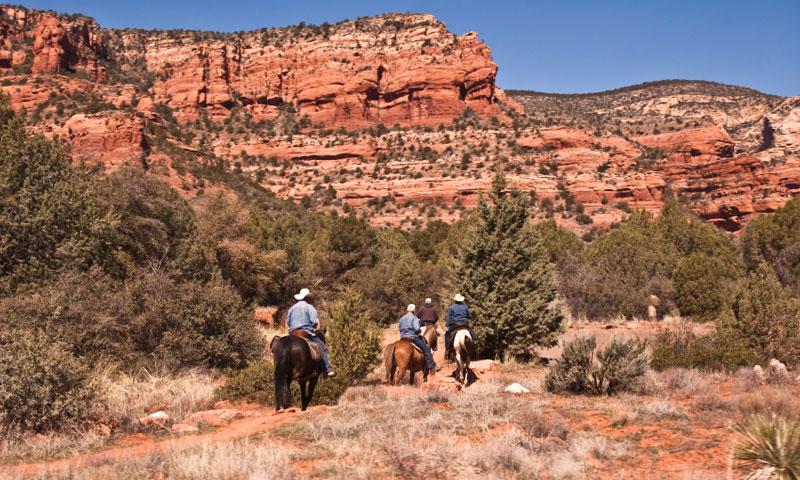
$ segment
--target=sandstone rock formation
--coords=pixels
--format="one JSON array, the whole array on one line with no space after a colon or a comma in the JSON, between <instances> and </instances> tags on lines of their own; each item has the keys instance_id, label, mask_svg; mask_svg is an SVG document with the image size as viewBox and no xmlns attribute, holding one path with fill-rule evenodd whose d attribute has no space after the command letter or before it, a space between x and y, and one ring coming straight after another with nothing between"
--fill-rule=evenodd
<instances>
[{"instance_id":1,"label":"sandstone rock formation","mask_svg":"<svg viewBox=\"0 0 800 480\"><path fill-rule=\"evenodd\" d=\"M217 187L206 184L201 169L214 168L249 176L277 195L326 211L360 211L374 224L406 228L434 219L455 220L489 188L494 168L503 168L512 187L536 193L536 217L551 217L585 234L621 221L632 208L657 212L669 188L697 215L734 233L759 213L772 211L800 193L800 97L781 98L741 87L694 81L662 81L593 94L559 95L530 92L504 92L495 85L497 68L486 45L473 33L455 35L431 15L393 14L317 26L300 25L232 34L190 31L104 30L88 17L56 15L17 7L0 7L0 91L10 96L13 108L26 113L33 130L65 139L75 162L99 166L109 171L131 163L161 174L183 195L191 199ZM765 122L770 126L770 145L764 145Z\"/></svg>"}]
</instances>

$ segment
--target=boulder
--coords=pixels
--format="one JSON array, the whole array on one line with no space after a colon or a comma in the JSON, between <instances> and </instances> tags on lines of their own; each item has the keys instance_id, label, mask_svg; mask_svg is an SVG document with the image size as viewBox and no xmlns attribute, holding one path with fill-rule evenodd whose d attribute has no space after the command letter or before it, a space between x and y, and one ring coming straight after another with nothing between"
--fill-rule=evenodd
<instances>
[{"instance_id":1,"label":"boulder","mask_svg":"<svg viewBox=\"0 0 800 480\"><path fill-rule=\"evenodd\" d=\"M530 390L523 386L518 383L513 383L509 385L504 389L504 392L508 393L517 394L521 394L530 393Z\"/></svg>"},{"instance_id":2,"label":"boulder","mask_svg":"<svg viewBox=\"0 0 800 480\"><path fill-rule=\"evenodd\" d=\"M138 421L140 425L146 427L151 426L164 427L170 420L170 415L163 411L158 411L144 417L140 418Z\"/></svg>"}]
</instances>

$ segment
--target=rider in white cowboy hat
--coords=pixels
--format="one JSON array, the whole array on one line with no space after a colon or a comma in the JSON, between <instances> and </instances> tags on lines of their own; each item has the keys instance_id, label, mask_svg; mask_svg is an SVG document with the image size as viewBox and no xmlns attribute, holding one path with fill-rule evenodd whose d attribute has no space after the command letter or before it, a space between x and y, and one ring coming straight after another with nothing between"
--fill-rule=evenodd
<instances>
[{"instance_id":1,"label":"rider in white cowboy hat","mask_svg":"<svg viewBox=\"0 0 800 480\"><path fill-rule=\"evenodd\" d=\"M434 373L440 371L441 367L435 363L431 349L427 342L419 335L421 331L419 318L414 315L416 308L414 304L408 304L406 313L399 321L399 327L401 338L409 340L421 349L425 355L428 369Z\"/></svg>"},{"instance_id":2,"label":"rider in white cowboy hat","mask_svg":"<svg viewBox=\"0 0 800 480\"><path fill-rule=\"evenodd\" d=\"M298 302L293 305L287 313L287 327L290 334L293 332L300 330L304 332L307 339L314 342L320 346L322 352L324 368L323 374L328 377L332 377L336 374L331 368L329 355L327 347L323 340L318 336L317 331L319 327L319 320L317 310L305 300L310 294L309 289L303 288L294 297Z\"/></svg>"},{"instance_id":3,"label":"rider in white cowboy hat","mask_svg":"<svg viewBox=\"0 0 800 480\"><path fill-rule=\"evenodd\" d=\"M445 334L446 359L452 357L453 349L453 344L456 330L463 328L468 328L470 316L469 310L466 304L464 303L465 297L460 294L456 294L453 299L454 303L449 306L446 316L446 322L447 330Z\"/></svg>"}]
</instances>

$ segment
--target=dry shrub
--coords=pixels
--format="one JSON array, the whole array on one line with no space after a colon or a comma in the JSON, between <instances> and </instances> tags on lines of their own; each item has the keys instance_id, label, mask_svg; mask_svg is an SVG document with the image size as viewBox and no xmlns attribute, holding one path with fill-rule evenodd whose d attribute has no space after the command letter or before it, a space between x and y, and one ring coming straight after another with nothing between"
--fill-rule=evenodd
<instances>
[{"instance_id":1,"label":"dry shrub","mask_svg":"<svg viewBox=\"0 0 800 480\"><path fill-rule=\"evenodd\" d=\"M768 415L773 414L794 418L800 416L800 407L791 393L773 388L767 388L747 395L738 397L735 403L737 411L743 416L764 414Z\"/></svg>"},{"instance_id":2,"label":"dry shrub","mask_svg":"<svg viewBox=\"0 0 800 480\"><path fill-rule=\"evenodd\" d=\"M563 417L556 413L552 414L545 414L538 411L528 410L523 412L514 419L514 423L528 436L537 439L555 438L565 441L570 431L569 427Z\"/></svg>"},{"instance_id":3,"label":"dry shrub","mask_svg":"<svg viewBox=\"0 0 800 480\"><path fill-rule=\"evenodd\" d=\"M0 462L5 463L18 460L34 460L52 458L59 456L66 456L92 449L99 448L105 445L108 437L92 430L83 430L83 431L64 433L52 433L32 435L8 434L0 436Z\"/></svg>"},{"instance_id":4,"label":"dry shrub","mask_svg":"<svg viewBox=\"0 0 800 480\"><path fill-rule=\"evenodd\" d=\"M742 367L737 370L734 375L734 384L737 390L748 392L751 391L763 383L763 379L759 374L755 372L753 368Z\"/></svg>"},{"instance_id":5,"label":"dry shrub","mask_svg":"<svg viewBox=\"0 0 800 480\"><path fill-rule=\"evenodd\" d=\"M423 397L426 402L436 404L440 404L449 403L451 396L449 393L442 390L427 390Z\"/></svg>"},{"instance_id":6,"label":"dry shrub","mask_svg":"<svg viewBox=\"0 0 800 480\"><path fill-rule=\"evenodd\" d=\"M543 461L529 450L523 447L525 441L518 432L511 431L490 440L484 444L469 447L465 452L461 452L462 447L454 445L444 458L457 458L463 455L466 461L464 467L458 468L469 478L469 473L474 472L478 478L519 479L539 478L541 474ZM447 472L452 474L452 469Z\"/></svg>"},{"instance_id":7,"label":"dry shrub","mask_svg":"<svg viewBox=\"0 0 800 480\"><path fill-rule=\"evenodd\" d=\"M356 386L348 388L339 400L340 405L356 403L365 403L372 404L378 402L384 402L387 398L387 393L385 388L377 385L365 385L361 386Z\"/></svg>"},{"instance_id":8,"label":"dry shrub","mask_svg":"<svg viewBox=\"0 0 800 480\"><path fill-rule=\"evenodd\" d=\"M703 395L698 398L695 405L697 409L704 412L725 411L730 411L734 408L730 400L724 398L716 392L712 392Z\"/></svg>"},{"instance_id":9,"label":"dry shrub","mask_svg":"<svg viewBox=\"0 0 800 480\"><path fill-rule=\"evenodd\" d=\"M688 395L695 395L707 392L709 385L704 374L695 369L677 368L669 368L660 373L661 382L665 389L675 392L679 392Z\"/></svg>"},{"instance_id":10,"label":"dry shrub","mask_svg":"<svg viewBox=\"0 0 800 480\"><path fill-rule=\"evenodd\" d=\"M555 480L570 480L586 478L586 469L584 459L569 451L562 451L553 455L549 460L549 475Z\"/></svg>"},{"instance_id":11,"label":"dry shrub","mask_svg":"<svg viewBox=\"0 0 800 480\"><path fill-rule=\"evenodd\" d=\"M631 446L626 441L614 441L593 433L581 432L570 437L570 450L575 453L585 457L588 453L600 460L617 460L627 458Z\"/></svg>"},{"instance_id":12,"label":"dry shrub","mask_svg":"<svg viewBox=\"0 0 800 480\"><path fill-rule=\"evenodd\" d=\"M163 468L163 478L178 480L192 480L196 479L213 480L246 479L258 480L265 479L288 479L293 477L289 465L289 458L285 449L275 445L245 441L219 444L204 443L199 450L188 453L173 453L166 461Z\"/></svg>"},{"instance_id":13,"label":"dry shrub","mask_svg":"<svg viewBox=\"0 0 800 480\"><path fill-rule=\"evenodd\" d=\"M684 419L688 417L681 407L666 400L656 400L645 404L637 408L637 413L640 418L651 420L676 419Z\"/></svg>"}]
</instances>

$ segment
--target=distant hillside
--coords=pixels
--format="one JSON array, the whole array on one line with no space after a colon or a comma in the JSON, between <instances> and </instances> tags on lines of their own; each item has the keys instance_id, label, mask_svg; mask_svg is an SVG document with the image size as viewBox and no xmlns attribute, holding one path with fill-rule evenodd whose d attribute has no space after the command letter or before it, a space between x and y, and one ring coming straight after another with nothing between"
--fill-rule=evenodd
<instances>
[{"instance_id":1,"label":"distant hillside","mask_svg":"<svg viewBox=\"0 0 800 480\"><path fill-rule=\"evenodd\" d=\"M545 126L566 125L582 126L591 130L632 136L665 133L691 127L715 124L724 127L735 139L783 101L783 97L766 94L750 88L705 81L687 80L664 80L644 83L596 93L572 94L547 93L521 90L507 90L507 94L523 106L531 121Z\"/></svg>"}]
</instances>

